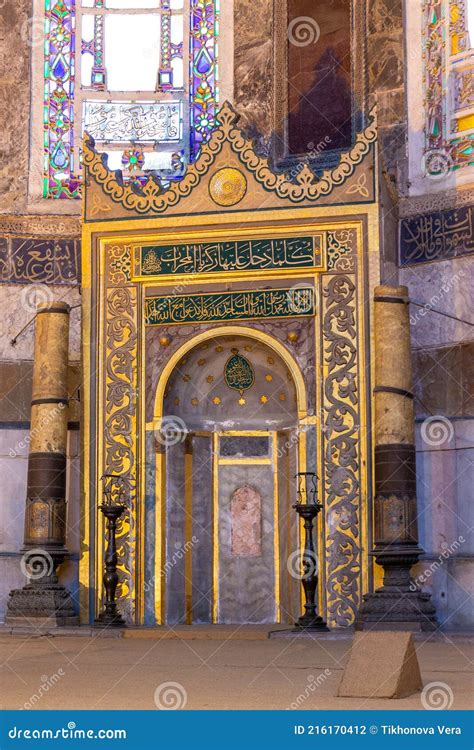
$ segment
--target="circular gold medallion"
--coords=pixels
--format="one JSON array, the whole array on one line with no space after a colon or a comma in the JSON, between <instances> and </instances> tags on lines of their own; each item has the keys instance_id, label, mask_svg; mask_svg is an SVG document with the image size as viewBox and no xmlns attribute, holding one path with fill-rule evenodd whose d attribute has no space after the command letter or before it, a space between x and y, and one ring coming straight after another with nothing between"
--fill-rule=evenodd
<instances>
[{"instance_id":1,"label":"circular gold medallion","mask_svg":"<svg viewBox=\"0 0 474 750\"><path fill-rule=\"evenodd\" d=\"M238 169L232 168L222 168L216 172L210 180L209 189L211 197L215 203L221 206L232 206L240 202L245 195L247 188L247 181L244 175Z\"/></svg>"}]
</instances>

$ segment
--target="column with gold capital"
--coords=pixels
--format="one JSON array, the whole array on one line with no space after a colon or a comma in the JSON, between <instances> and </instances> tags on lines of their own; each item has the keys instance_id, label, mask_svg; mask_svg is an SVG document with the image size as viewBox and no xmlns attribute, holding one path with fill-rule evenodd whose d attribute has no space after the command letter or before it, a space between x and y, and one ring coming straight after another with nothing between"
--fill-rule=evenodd
<instances>
[{"instance_id":1,"label":"column with gold capital","mask_svg":"<svg viewBox=\"0 0 474 750\"><path fill-rule=\"evenodd\" d=\"M416 480L416 459L410 324L407 287L380 286L375 289L374 302L374 330L375 384L374 391L375 429L374 472L375 476L374 523L374 547L372 554L384 570L383 586L373 593L365 595L356 623L356 629L392 629L431 630L436 627L435 610L428 595L420 591L410 575L410 570L423 552L418 543Z\"/></svg>"},{"instance_id":2,"label":"column with gold capital","mask_svg":"<svg viewBox=\"0 0 474 750\"><path fill-rule=\"evenodd\" d=\"M30 619L37 627L40 620L50 625L77 624L77 619L70 594L58 581L56 570L66 556L66 482L68 410L67 374L68 370L69 320L70 307L62 301L38 306L35 324L35 338L28 469L23 556L21 561L22 569L29 581L24 588L12 591L8 602L7 623L20 622L25 625Z\"/></svg>"}]
</instances>

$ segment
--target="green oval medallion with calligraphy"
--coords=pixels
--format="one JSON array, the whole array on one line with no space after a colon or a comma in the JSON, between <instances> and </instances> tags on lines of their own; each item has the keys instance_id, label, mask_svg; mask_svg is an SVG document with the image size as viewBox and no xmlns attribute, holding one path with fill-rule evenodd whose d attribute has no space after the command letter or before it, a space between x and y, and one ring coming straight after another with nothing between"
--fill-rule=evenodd
<instances>
[{"instance_id":1,"label":"green oval medallion with calligraphy","mask_svg":"<svg viewBox=\"0 0 474 750\"><path fill-rule=\"evenodd\" d=\"M236 352L226 361L224 372L224 376L227 386L240 392L247 390L255 383L255 375L254 370L251 364L246 358Z\"/></svg>"}]
</instances>

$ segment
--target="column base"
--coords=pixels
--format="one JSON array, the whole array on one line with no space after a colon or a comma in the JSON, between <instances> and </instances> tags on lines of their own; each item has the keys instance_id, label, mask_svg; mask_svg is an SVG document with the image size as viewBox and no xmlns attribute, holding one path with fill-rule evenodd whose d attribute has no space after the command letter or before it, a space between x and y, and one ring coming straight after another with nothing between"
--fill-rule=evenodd
<instances>
[{"instance_id":1,"label":"column base","mask_svg":"<svg viewBox=\"0 0 474 750\"><path fill-rule=\"evenodd\" d=\"M438 628L435 608L430 599L430 595L419 591L401 590L388 590L383 587L373 593L365 595L355 623L355 630L394 630L420 632L433 631Z\"/></svg>"},{"instance_id":2,"label":"column base","mask_svg":"<svg viewBox=\"0 0 474 750\"><path fill-rule=\"evenodd\" d=\"M384 568L384 585L372 593L365 594L355 624L355 630L410 630L414 632L433 631L438 628L435 609L429 594L418 589L415 582L410 575L410 570L418 561L423 549L414 544L386 546L378 549L371 553L375 558L377 563Z\"/></svg>"},{"instance_id":3,"label":"column base","mask_svg":"<svg viewBox=\"0 0 474 750\"><path fill-rule=\"evenodd\" d=\"M117 628L126 628L126 623L122 616L118 613L112 615L104 613L101 613L94 621L93 627L98 628L106 628L110 627Z\"/></svg>"},{"instance_id":4,"label":"column base","mask_svg":"<svg viewBox=\"0 0 474 750\"><path fill-rule=\"evenodd\" d=\"M32 625L40 627L60 627L68 625L79 625L79 619L75 612L73 603L70 593L59 582L40 583L38 582L10 592L10 596L7 606L7 612L5 621L6 625L25 626Z\"/></svg>"},{"instance_id":5,"label":"column base","mask_svg":"<svg viewBox=\"0 0 474 750\"><path fill-rule=\"evenodd\" d=\"M320 616L313 617L309 617L301 616L295 624L295 626L291 632L297 633L301 633L302 631L321 632L329 632L329 629L326 623Z\"/></svg>"}]
</instances>

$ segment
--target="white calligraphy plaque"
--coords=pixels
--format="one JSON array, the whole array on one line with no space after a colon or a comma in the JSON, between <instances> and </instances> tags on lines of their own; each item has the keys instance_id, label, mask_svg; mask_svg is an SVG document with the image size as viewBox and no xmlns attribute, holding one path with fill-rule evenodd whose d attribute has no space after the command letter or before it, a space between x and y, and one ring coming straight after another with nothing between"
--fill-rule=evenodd
<instances>
[{"instance_id":1,"label":"white calligraphy plaque","mask_svg":"<svg viewBox=\"0 0 474 750\"><path fill-rule=\"evenodd\" d=\"M150 102L146 103L117 101L108 102L104 101L85 101L84 105L83 128L96 142L179 142L182 136L182 102L178 101L166 102Z\"/></svg>"}]
</instances>

